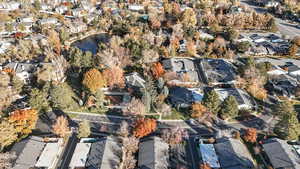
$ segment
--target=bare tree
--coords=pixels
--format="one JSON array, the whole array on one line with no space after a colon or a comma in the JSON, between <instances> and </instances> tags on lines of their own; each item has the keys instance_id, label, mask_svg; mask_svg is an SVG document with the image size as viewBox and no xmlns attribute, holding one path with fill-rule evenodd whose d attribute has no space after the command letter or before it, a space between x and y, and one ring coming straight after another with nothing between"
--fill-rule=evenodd
<instances>
[{"instance_id":1,"label":"bare tree","mask_svg":"<svg viewBox=\"0 0 300 169\"><path fill-rule=\"evenodd\" d=\"M139 143L139 139L133 136L129 137L125 137L121 140L123 140L123 146L122 148L123 154L121 166L120 168L123 169L134 169L136 165L136 159L134 159L134 154L137 152Z\"/></svg>"},{"instance_id":2,"label":"bare tree","mask_svg":"<svg viewBox=\"0 0 300 169\"><path fill-rule=\"evenodd\" d=\"M146 109L145 106L141 100L136 98L133 98L131 101L123 111L124 115L140 115L138 114L142 115L146 113Z\"/></svg>"},{"instance_id":3,"label":"bare tree","mask_svg":"<svg viewBox=\"0 0 300 169\"><path fill-rule=\"evenodd\" d=\"M10 169L12 168L12 164L14 160L16 157L17 156L13 153L12 153L6 152L8 153L0 153L0 168L3 169Z\"/></svg>"},{"instance_id":4,"label":"bare tree","mask_svg":"<svg viewBox=\"0 0 300 169\"><path fill-rule=\"evenodd\" d=\"M124 137L128 137L129 133L129 125L127 121L122 121L120 126L119 131L118 133L122 136Z\"/></svg>"}]
</instances>

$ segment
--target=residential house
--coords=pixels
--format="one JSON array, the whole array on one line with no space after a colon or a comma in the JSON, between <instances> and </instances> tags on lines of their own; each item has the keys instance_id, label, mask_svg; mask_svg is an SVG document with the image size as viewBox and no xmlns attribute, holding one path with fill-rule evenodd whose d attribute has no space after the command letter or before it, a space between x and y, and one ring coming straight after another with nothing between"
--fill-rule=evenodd
<instances>
[{"instance_id":1,"label":"residential house","mask_svg":"<svg viewBox=\"0 0 300 169\"><path fill-rule=\"evenodd\" d=\"M169 168L170 164L169 163L169 145L162 140L161 138L155 136L146 138L140 142L139 146L138 161L138 167L141 169L165 169Z\"/></svg>"},{"instance_id":2,"label":"residential house","mask_svg":"<svg viewBox=\"0 0 300 169\"><path fill-rule=\"evenodd\" d=\"M276 138L265 140L262 146L265 153L268 158L270 163L274 169L296 169L300 168L300 161L299 156L300 158L300 153L299 149L297 152L296 146L288 145L287 141Z\"/></svg>"},{"instance_id":3,"label":"residential house","mask_svg":"<svg viewBox=\"0 0 300 169\"><path fill-rule=\"evenodd\" d=\"M197 102L201 102L203 98L203 90L199 88L189 88L177 87L173 87L169 89L169 94L168 99L173 106L176 107L189 107L192 103Z\"/></svg>"},{"instance_id":4,"label":"residential house","mask_svg":"<svg viewBox=\"0 0 300 169\"><path fill-rule=\"evenodd\" d=\"M62 154L64 145L63 140L61 137L57 142L51 142L46 144L42 152L39 156L39 158L36 164L35 163L35 167L49 169L55 168L59 160L60 154Z\"/></svg>"},{"instance_id":5,"label":"residential house","mask_svg":"<svg viewBox=\"0 0 300 169\"><path fill-rule=\"evenodd\" d=\"M63 5L57 7L56 6L55 11L60 14L64 14L68 9L68 7Z\"/></svg>"},{"instance_id":6,"label":"residential house","mask_svg":"<svg viewBox=\"0 0 300 169\"><path fill-rule=\"evenodd\" d=\"M44 3L42 3L40 7L42 8L40 8L42 12L43 11L48 11L49 9L49 11L53 8L49 5Z\"/></svg>"},{"instance_id":7,"label":"residential house","mask_svg":"<svg viewBox=\"0 0 300 169\"><path fill-rule=\"evenodd\" d=\"M12 1L8 1L10 2L1 2L0 5L0 10L9 10L7 11L15 10L19 9L21 4L18 2Z\"/></svg>"},{"instance_id":8,"label":"residential house","mask_svg":"<svg viewBox=\"0 0 300 169\"><path fill-rule=\"evenodd\" d=\"M237 39L236 41L239 42L251 42L251 39L244 35L240 34Z\"/></svg>"},{"instance_id":9,"label":"residential house","mask_svg":"<svg viewBox=\"0 0 300 169\"><path fill-rule=\"evenodd\" d=\"M73 22L69 25L69 29L71 33L79 33L87 30L87 24L83 22L80 21L76 22L77 21Z\"/></svg>"},{"instance_id":10,"label":"residential house","mask_svg":"<svg viewBox=\"0 0 300 169\"><path fill-rule=\"evenodd\" d=\"M256 44L250 47L250 51L248 52L246 52L246 53L254 55L268 55L268 50L261 44Z\"/></svg>"},{"instance_id":11,"label":"residential house","mask_svg":"<svg viewBox=\"0 0 300 169\"><path fill-rule=\"evenodd\" d=\"M288 74L293 77L298 79L300 76L300 67L296 65L294 65L293 63L289 65L286 65L282 66L283 69L288 71Z\"/></svg>"},{"instance_id":12,"label":"residential house","mask_svg":"<svg viewBox=\"0 0 300 169\"><path fill-rule=\"evenodd\" d=\"M267 39L271 42L276 43L280 43L285 42L285 40L281 38L277 35L273 34L271 34L267 36Z\"/></svg>"},{"instance_id":13,"label":"residential house","mask_svg":"<svg viewBox=\"0 0 300 169\"><path fill-rule=\"evenodd\" d=\"M89 151L90 153L91 143L77 143L77 144L72 157L69 166L70 169L85 168L86 160L87 162Z\"/></svg>"},{"instance_id":14,"label":"residential house","mask_svg":"<svg viewBox=\"0 0 300 169\"><path fill-rule=\"evenodd\" d=\"M58 23L58 19L56 18L45 18L40 20L39 19L39 23L42 25L47 25L45 24L49 25L53 25Z\"/></svg>"},{"instance_id":15,"label":"residential house","mask_svg":"<svg viewBox=\"0 0 300 169\"><path fill-rule=\"evenodd\" d=\"M214 39L214 36L210 34L203 32L205 31L199 30L200 39L205 40L210 40Z\"/></svg>"},{"instance_id":16,"label":"residential house","mask_svg":"<svg viewBox=\"0 0 300 169\"><path fill-rule=\"evenodd\" d=\"M249 36L252 41L256 43L260 43L266 41L266 40L263 36L256 34L252 34Z\"/></svg>"},{"instance_id":17,"label":"residential house","mask_svg":"<svg viewBox=\"0 0 300 169\"><path fill-rule=\"evenodd\" d=\"M266 83L265 87L268 91L269 93L273 95L282 96L290 98L294 97L297 89L298 88L298 84L297 80L285 74L280 74L282 75L275 75L271 76L271 79Z\"/></svg>"},{"instance_id":18,"label":"residential house","mask_svg":"<svg viewBox=\"0 0 300 169\"><path fill-rule=\"evenodd\" d=\"M1 43L0 41L0 54L4 54L5 53L8 48L9 50L9 47L13 45L12 44L11 42L2 41Z\"/></svg>"},{"instance_id":19,"label":"residential house","mask_svg":"<svg viewBox=\"0 0 300 169\"><path fill-rule=\"evenodd\" d=\"M86 15L87 15L86 9L85 11L83 8L75 8L77 9L72 9L71 11L73 16L76 17L82 17Z\"/></svg>"},{"instance_id":20,"label":"residential house","mask_svg":"<svg viewBox=\"0 0 300 169\"><path fill-rule=\"evenodd\" d=\"M26 83L29 81L32 76L32 73L36 71L37 65L38 64L26 63L11 62L7 64L3 67L8 68L14 71L19 78Z\"/></svg>"},{"instance_id":21,"label":"residential house","mask_svg":"<svg viewBox=\"0 0 300 169\"><path fill-rule=\"evenodd\" d=\"M91 12L92 12L96 9L92 3L89 1L85 0L80 2L81 3L81 7L85 10Z\"/></svg>"},{"instance_id":22,"label":"residential house","mask_svg":"<svg viewBox=\"0 0 300 169\"><path fill-rule=\"evenodd\" d=\"M170 72L175 72L179 77L188 76L189 80L189 82L184 82L182 83L194 84L200 82L200 76L198 72L199 71L195 64L194 63L194 59L188 58L170 58L172 59L163 60L162 62L165 70L166 70Z\"/></svg>"},{"instance_id":23,"label":"residential house","mask_svg":"<svg viewBox=\"0 0 300 169\"><path fill-rule=\"evenodd\" d=\"M230 9L230 13L233 14L238 14L244 11L243 10L241 7L237 6L232 6Z\"/></svg>"},{"instance_id":24,"label":"residential house","mask_svg":"<svg viewBox=\"0 0 300 169\"><path fill-rule=\"evenodd\" d=\"M17 157L13 165L13 169L28 169L35 166L36 163L38 159L46 144L41 137L31 136L15 144L14 145L11 150L10 152L11 152L15 153Z\"/></svg>"},{"instance_id":25,"label":"residential house","mask_svg":"<svg viewBox=\"0 0 300 169\"><path fill-rule=\"evenodd\" d=\"M90 169L117 169L121 162L122 152L122 147L119 140L117 138L113 137L104 137L94 141L91 144L91 146L85 166L85 168Z\"/></svg>"},{"instance_id":26,"label":"residential house","mask_svg":"<svg viewBox=\"0 0 300 169\"><path fill-rule=\"evenodd\" d=\"M220 164L218 158L218 157L215 150L214 144L208 144L200 143L199 146L200 154L202 158L203 163L205 163L209 165L212 169L218 169L220 168Z\"/></svg>"},{"instance_id":27,"label":"residential house","mask_svg":"<svg viewBox=\"0 0 300 169\"><path fill-rule=\"evenodd\" d=\"M216 154L218 157L219 163L222 169L253 169L254 167L254 161L252 157L247 148L240 140L231 138L218 138L220 139L216 139L216 143L214 145L215 150Z\"/></svg>"},{"instance_id":28,"label":"residential house","mask_svg":"<svg viewBox=\"0 0 300 169\"><path fill-rule=\"evenodd\" d=\"M102 92L103 91L106 98L107 101L108 99L108 105L106 105L107 108L114 109L121 109L126 108L126 105L131 102L131 97L129 93L127 92L121 92L109 91L108 88L102 88Z\"/></svg>"},{"instance_id":29,"label":"residential house","mask_svg":"<svg viewBox=\"0 0 300 169\"><path fill-rule=\"evenodd\" d=\"M234 96L238 104L238 108L241 109L251 109L255 107L255 102L249 94L243 90L238 88L216 88L212 90L214 90L218 93L220 100L223 101L229 96Z\"/></svg>"},{"instance_id":30,"label":"residential house","mask_svg":"<svg viewBox=\"0 0 300 169\"><path fill-rule=\"evenodd\" d=\"M20 17L16 19L16 21L21 23L23 22L27 23L25 22L31 23L35 22L34 18L31 16L22 16L24 17Z\"/></svg>"},{"instance_id":31,"label":"residential house","mask_svg":"<svg viewBox=\"0 0 300 169\"><path fill-rule=\"evenodd\" d=\"M132 5L128 5L128 9L132 11L138 12L139 11L143 11L144 10L144 6L143 5L131 4Z\"/></svg>"},{"instance_id":32,"label":"residential house","mask_svg":"<svg viewBox=\"0 0 300 169\"><path fill-rule=\"evenodd\" d=\"M203 77L203 81L208 84L216 85L225 84L234 84L235 82L236 74L235 69L232 64L227 61L226 61L223 59L201 59L199 63L200 69L201 69L201 73Z\"/></svg>"},{"instance_id":33,"label":"residential house","mask_svg":"<svg viewBox=\"0 0 300 169\"><path fill-rule=\"evenodd\" d=\"M271 8L272 7L277 7L280 3L276 1L272 0L270 1L265 1L265 5L264 3L265 7Z\"/></svg>"},{"instance_id":34,"label":"residential house","mask_svg":"<svg viewBox=\"0 0 300 169\"><path fill-rule=\"evenodd\" d=\"M145 88L145 85L146 81L136 72L132 72L134 73L131 73L125 76L126 85L131 88L134 88L141 89Z\"/></svg>"}]
</instances>

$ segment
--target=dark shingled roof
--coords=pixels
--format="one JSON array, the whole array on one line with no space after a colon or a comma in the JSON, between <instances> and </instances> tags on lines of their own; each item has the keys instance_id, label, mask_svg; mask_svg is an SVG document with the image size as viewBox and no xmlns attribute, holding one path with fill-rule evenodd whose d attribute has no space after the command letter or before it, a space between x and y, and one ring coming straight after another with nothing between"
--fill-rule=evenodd
<instances>
[{"instance_id":1,"label":"dark shingled roof","mask_svg":"<svg viewBox=\"0 0 300 169\"><path fill-rule=\"evenodd\" d=\"M164 142L158 137L150 137L140 143L139 147L138 164L139 168L142 169L168 169L169 167L169 157L168 148L169 148L168 144Z\"/></svg>"},{"instance_id":2,"label":"dark shingled roof","mask_svg":"<svg viewBox=\"0 0 300 169\"><path fill-rule=\"evenodd\" d=\"M121 146L118 140L112 137L107 137L100 140L93 143L92 142L91 148L86 164L86 168L89 169L116 169L119 165L122 151L121 150Z\"/></svg>"},{"instance_id":3,"label":"dark shingled roof","mask_svg":"<svg viewBox=\"0 0 300 169\"><path fill-rule=\"evenodd\" d=\"M226 138L222 138L217 140L217 143L213 146L215 146L216 153L218 156L220 164L222 169L251 169L254 167L253 162L253 160L246 147L240 141L236 139Z\"/></svg>"},{"instance_id":4,"label":"dark shingled roof","mask_svg":"<svg viewBox=\"0 0 300 169\"><path fill-rule=\"evenodd\" d=\"M300 169L300 161L299 157L296 153L292 151L292 147L289 145L288 145L286 141L278 139L269 139L271 140L267 140L263 145L264 150L266 153L272 165L275 169L280 168Z\"/></svg>"},{"instance_id":5,"label":"dark shingled roof","mask_svg":"<svg viewBox=\"0 0 300 169\"><path fill-rule=\"evenodd\" d=\"M235 80L236 76L236 74L234 68L232 64L222 59L201 59L200 63L200 67L204 73L204 77L202 78L206 79L207 82L212 83L231 83Z\"/></svg>"},{"instance_id":6,"label":"dark shingled roof","mask_svg":"<svg viewBox=\"0 0 300 169\"><path fill-rule=\"evenodd\" d=\"M45 144L46 143L42 142L42 138L34 136L31 136L15 144L12 148L11 152L15 152L17 157L17 158L14 164L13 169L26 169L34 166L37 161L38 158L44 148Z\"/></svg>"}]
</instances>

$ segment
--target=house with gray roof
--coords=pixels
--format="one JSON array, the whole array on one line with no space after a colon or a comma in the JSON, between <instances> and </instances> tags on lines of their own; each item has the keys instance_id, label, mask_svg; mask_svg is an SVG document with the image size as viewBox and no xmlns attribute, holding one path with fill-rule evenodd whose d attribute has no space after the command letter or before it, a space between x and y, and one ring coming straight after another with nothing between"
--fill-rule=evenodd
<instances>
[{"instance_id":1,"label":"house with gray roof","mask_svg":"<svg viewBox=\"0 0 300 169\"><path fill-rule=\"evenodd\" d=\"M219 138L221 139L217 139L215 144L214 145L215 151L218 157L219 161L219 163L222 169L253 169L254 167L253 159L251 155L246 147L240 140L231 138Z\"/></svg>"},{"instance_id":2,"label":"house with gray roof","mask_svg":"<svg viewBox=\"0 0 300 169\"><path fill-rule=\"evenodd\" d=\"M253 99L248 93L241 89L237 88L215 88L214 90L218 93L220 100L223 101L229 96L234 96L238 104L238 108L241 109L251 109L255 107L256 105L255 101Z\"/></svg>"},{"instance_id":3,"label":"house with gray roof","mask_svg":"<svg viewBox=\"0 0 300 169\"><path fill-rule=\"evenodd\" d=\"M132 72L134 73L131 73L125 76L126 83L129 87L138 88L145 88L145 83L146 81L136 72Z\"/></svg>"},{"instance_id":4,"label":"house with gray roof","mask_svg":"<svg viewBox=\"0 0 300 169\"><path fill-rule=\"evenodd\" d=\"M139 146L138 161L138 165L139 169L167 169L170 167L169 160L169 145L162 140L161 138L154 136L155 137L150 137L145 139L140 142Z\"/></svg>"},{"instance_id":5,"label":"house with gray roof","mask_svg":"<svg viewBox=\"0 0 300 169\"><path fill-rule=\"evenodd\" d=\"M271 77L265 85L265 87L268 91L271 94L277 96L282 96L286 97L291 98L295 97L295 94L297 89L299 85L298 81L294 78L286 74L282 74L280 75L275 75L271 76Z\"/></svg>"},{"instance_id":6,"label":"house with gray roof","mask_svg":"<svg viewBox=\"0 0 300 169\"><path fill-rule=\"evenodd\" d=\"M208 84L216 85L223 84L232 84L235 82L236 74L235 70L232 64L227 61L226 61L223 59L201 59L199 63L199 64L201 71L200 70L202 77L203 75L203 81Z\"/></svg>"},{"instance_id":7,"label":"house with gray roof","mask_svg":"<svg viewBox=\"0 0 300 169\"><path fill-rule=\"evenodd\" d=\"M38 65L38 64L27 63L11 62L7 64L3 67L8 68L12 70L16 73L16 77L17 76L23 81L25 82L23 83L27 83L31 77L32 73L35 72Z\"/></svg>"},{"instance_id":8,"label":"house with gray roof","mask_svg":"<svg viewBox=\"0 0 300 169\"><path fill-rule=\"evenodd\" d=\"M31 136L17 143L12 147L11 152L17 153L16 154L17 158L14 163L13 165L13 169L28 169L35 166L35 165L38 160L38 159L46 144L41 137Z\"/></svg>"},{"instance_id":9,"label":"house with gray roof","mask_svg":"<svg viewBox=\"0 0 300 169\"><path fill-rule=\"evenodd\" d=\"M273 139L266 140L263 145L264 152L265 152L268 158L270 163L274 169L299 169L300 167L300 154L297 154L297 152L295 148L291 145L288 144L287 141L276 138L271 138Z\"/></svg>"},{"instance_id":10,"label":"house with gray roof","mask_svg":"<svg viewBox=\"0 0 300 169\"><path fill-rule=\"evenodd\" d=\"M122 146L117 138L113 137L106 137L91 143L91 146L87 161L86 160L85 168L90 169L116 169L120 165L122 154Z\"/></svg>"},{"instance_id":11,"label":"house with gray roof","mask_svg":"<svg viewBox=\"0 0 300 169\"><path fill-rule=\"evenodd\" d=\"M163 65L165 70L170 72L174 72L180 77L185 76L183 75L188 75L190 82L186 82L189 83L196 83L201 82L201 79L199 75L198 68L194 63L194 59L190 58L170 58L172 59L167 59L162 61Z\"/></svg>"},{"instance_id":12,"label":"house with gray roof","mask_svg":"<svg viewBox=\"0 0 300 169\"><path fill-rule=\"evenodd\" d=\"M193 103L197 102L201 102L203 98L204 94L203 90L200 88L193 88L175 87L171 87L170 89L169 87L169 92L168 99L172 105L172 106L177 107L188 107Z\"/></svg>"}]
</instances>

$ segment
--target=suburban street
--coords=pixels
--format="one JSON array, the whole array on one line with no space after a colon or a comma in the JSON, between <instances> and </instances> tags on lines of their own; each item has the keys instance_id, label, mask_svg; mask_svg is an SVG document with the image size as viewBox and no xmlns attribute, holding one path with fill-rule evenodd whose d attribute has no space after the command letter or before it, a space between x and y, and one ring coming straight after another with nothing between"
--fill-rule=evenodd
<instances>
[{"instance_id":1,"label":"suburban street","mask_svg":"<svg viewBox=\"0 0 300 169\"><path fill-rule=\"evenodd\" d=\"M276 23L280 33L283 35L289 36L287 37L291 39L294 38L296 36L300 36L300 28L299 30L296 26L296 24L292 24L286 21L279 18L275 18ZM267 11L266 9L262 7L256 6L251 2L247 0L241 0L240 2L245 5L252 9L253 9L258 13L266 13Z\"/></svg>"}]
</instances>

